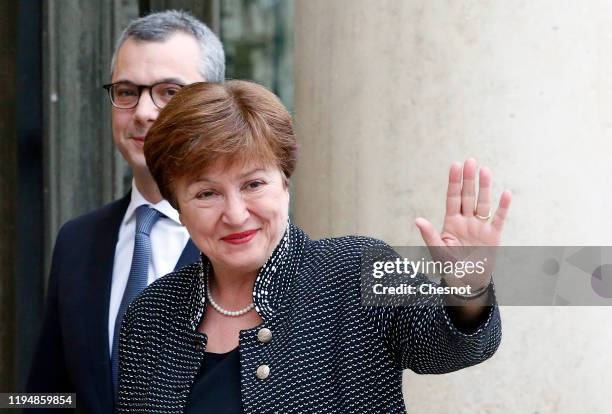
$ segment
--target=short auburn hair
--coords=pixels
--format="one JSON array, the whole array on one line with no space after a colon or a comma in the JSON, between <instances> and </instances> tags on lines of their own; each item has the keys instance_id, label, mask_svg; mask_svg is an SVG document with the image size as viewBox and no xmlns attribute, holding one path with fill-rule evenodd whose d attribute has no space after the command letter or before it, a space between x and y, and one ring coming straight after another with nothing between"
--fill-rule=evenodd
<instances>
[{"instance_id":1,"label":"short auburn hair","mask_svg":"<svg viewBox=\"0 0 612 414\"><path fill-rule=\"evenodd\" d=\"M290 178L295 168L298 148L293 129L291 116L278 98L263 86L248 81L232 80L222 83L199 82L183 87L162 110L146 136L144 150L147 165L160 190L161 194L174 208L179 209L174 187L177 181L183 179L196 181L215 161L221 161L224 167L240 164L245 165L255 162L264 165L275 165L280 169L286 179Z\"/></svg>"}]
</instances>

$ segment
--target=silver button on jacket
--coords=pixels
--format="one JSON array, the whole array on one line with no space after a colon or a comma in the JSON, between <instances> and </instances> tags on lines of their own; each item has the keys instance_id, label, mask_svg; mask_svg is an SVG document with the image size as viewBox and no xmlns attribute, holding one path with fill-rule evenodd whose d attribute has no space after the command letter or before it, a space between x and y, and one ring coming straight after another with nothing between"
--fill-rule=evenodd
<instances>
[{"instance_id":1,"label":"silver button on jacket","mask_svg":"<svg viewBox=\"0 0 612 414\"><path fill-rule=\"evenodd\" d=\"M373 247L384 250L393 258L399 257L386 243L370 238L357 236L311 240L296 226L289 224L283 238L257 276L254 286L254 302L264 325L240 332L239 342L241 390L243 412L248 413L405 413L401 370L407 369L424 374L442 374L480 363L494 354L501 340L501 325L498 307L493 305L480 324L471 332L462 332L454 326L440 297L433 295L425 296L418 306L391 307L361 305L361 265L364 248ZM211 269L209 260L203 254L200 261L162 277L148 287L131 305L124 318L120 335L120 369L118 407L119 413L183 413L205 349L196 350L197 326L206 317L207 307L204 281Z\"/></svg>"},{"instance_id":2,"label":"silver button on jacket","mask_svg":"<svg viewBox=\"0 0 612 414\"><path fill-rule=\"evenodd\" d=\"M270 369L268 365L262 364L257 368L256 375L258 378L262 380L268 378L268 377L270 374Z\"/></svg>"},{"instance_id":3,"label":"silver button on jacket","mask_svg":"<svg viewBox=\"0 0 612 414\"><path fill-rule=\"evenodd\" d=\"M272 339L272 333L270 329L266 328L263 328L258 331L257 336L258 340L262 343L267 343L271 341Z\"/></svg>"}]
</instances>

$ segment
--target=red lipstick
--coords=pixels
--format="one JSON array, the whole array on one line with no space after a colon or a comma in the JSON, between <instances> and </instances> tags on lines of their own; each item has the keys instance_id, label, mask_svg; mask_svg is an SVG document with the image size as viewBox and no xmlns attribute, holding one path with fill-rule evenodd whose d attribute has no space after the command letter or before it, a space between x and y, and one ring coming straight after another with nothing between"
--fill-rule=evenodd
<instances>
[{"instance_id":1,"label":"red lipstick","mask_svg":"<svg viewBox=\"0 0 612 414\"><path fill-rule=\"evenodd\" d=\"M247 243L252 240L256 233L257 233L258 229L253 229L255 230L250 230L242 232L230 234L221 238L224 241L233 244L242 244Z\"/></svg>"}]
</instances>

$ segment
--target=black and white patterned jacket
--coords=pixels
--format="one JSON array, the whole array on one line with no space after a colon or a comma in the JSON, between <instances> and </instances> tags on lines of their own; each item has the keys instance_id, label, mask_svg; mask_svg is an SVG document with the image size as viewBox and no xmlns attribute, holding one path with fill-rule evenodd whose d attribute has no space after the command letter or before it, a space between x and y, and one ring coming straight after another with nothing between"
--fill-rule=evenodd
<instances>
[{"instance_id":1,"label":"black and white patterned jacket","mask_svg":"<svg viewBox=\"0 0 612 414\"><path fill-rule=\"evenodd\" d=\"M501 324L497 306L492 307L487 319L474 333L466 334L454 327L444 306L437 304L401 307L362 307L360 292L360 259L364 246L385 246L379 240L355 236L312 241L298 228L291 224L283 238L257 277L254 288L254 302L264 324L240 332L239 343L241 374L242 409L244 413L405 413L401 389L403 368L430 374L447 373L482 362L494 353L501 341ZM151 285L133 302L125 316L120 336L120 378L118 402L119 413L182 413L189 397L190 389L204 356L207 338L196 329L206 311L205 276L210 264L203 255L202 260L163 277ZM271 339L260 331L267 327L272 333Z\"/></svg>"}]
</instances>

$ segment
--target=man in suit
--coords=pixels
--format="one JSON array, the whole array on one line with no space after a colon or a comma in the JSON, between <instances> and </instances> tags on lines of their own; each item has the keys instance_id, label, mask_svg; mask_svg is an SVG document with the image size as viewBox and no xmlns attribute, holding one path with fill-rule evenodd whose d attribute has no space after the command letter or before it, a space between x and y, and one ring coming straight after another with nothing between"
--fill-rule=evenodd
<instances>
[{"instance_id":1,"label":"man in suit","mask_svg":"<svg viewBox=\"0 0 612 414\"><path fill-rule=\"evenodd\" d=\"M49 282L46 311L41 334L34 357L27 388L28 392L76 392L77 412L103 414L112 413L114 405L117 370L117 342L121 321L128 304L149 283L177 268L197 260L199 254L179 220L178 214L162 196L147 167L143 153L143 145L148 130L157 117L160 110L181 86L198 81L221 82L224 78L224 53L219 39L202 23L186 12L166 11L149 15L131 22L120 37L112 59L112 83L106 86L112 106L112 128L115 145L130 166L133 174L132 190L124 198L68 222L60 229L55 245Z\"/></svg>"}]
</instances>

